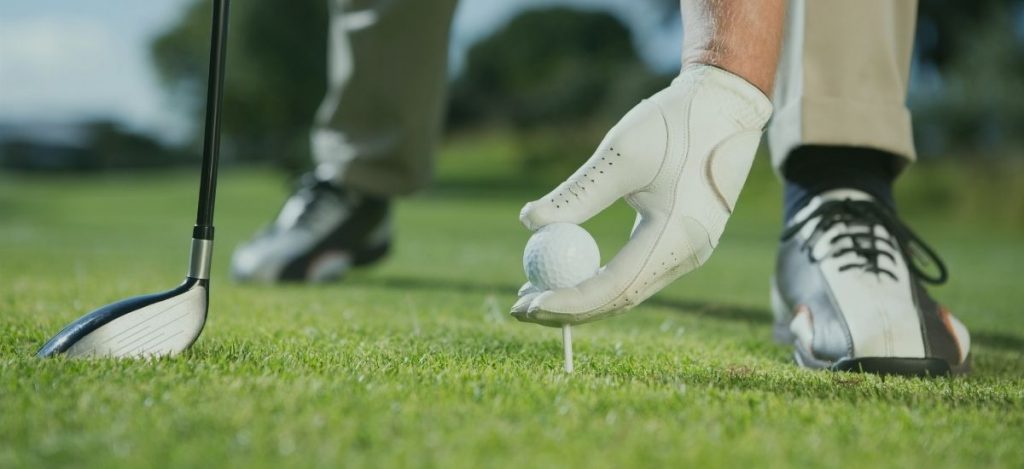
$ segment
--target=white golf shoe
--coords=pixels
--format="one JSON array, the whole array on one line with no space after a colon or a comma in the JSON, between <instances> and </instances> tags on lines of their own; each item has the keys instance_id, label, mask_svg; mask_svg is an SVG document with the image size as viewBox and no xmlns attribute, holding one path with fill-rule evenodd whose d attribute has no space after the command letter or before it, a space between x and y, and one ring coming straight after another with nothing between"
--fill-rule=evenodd
<instances>
[{"instance_id":1,"label":"white golf shoe","mask_svg":"<svg viewBox=\"0 0 1024 469\"><path fill-rule=\"evenodd\" d=\"M298 189L286 202L273 222L256 234L253 238L237 247L232 256L231 267L232 276L236 281L266 283L289 282L323 282L339 279L352 268L377 262L389 252L391 238L389 200L381 198L366 196L318 179L311 173L301 179Z\"/></svg>"},{"instance_id":2,"label":"white golf shoe","mask_svg":"<svg viewBox=\"0 0 1024 469\"><path fill-rule=\"evenodd\" d=\"M821 194L795 215L783 235L772 285L772 302L775 315L775 335L777 340L794 346L798 365L811 368L907 375L942 375L967 371L969 367L970 336L965 326L931 298L921 283L943 283L948 275L939 257L899 220L893 212L861 191L837 190ZM936 272L930 273L918 266L920 261L930 264Z\"/></svg>"}]
</instances>

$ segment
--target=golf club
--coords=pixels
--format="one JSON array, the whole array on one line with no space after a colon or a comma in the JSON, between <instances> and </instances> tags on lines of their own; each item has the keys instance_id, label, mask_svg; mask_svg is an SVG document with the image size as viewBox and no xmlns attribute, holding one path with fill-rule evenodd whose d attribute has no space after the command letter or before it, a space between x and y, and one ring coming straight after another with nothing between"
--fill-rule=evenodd
<instances>
[{"instance_id":1,"label":"golf club","mask_svg":"<svg viewBox=\"0 0 1024 469\"><path fill-rule=\"evenodd\" d=\"M190 261L186 279L180 286L167 292L126 299L100 308L72 322L46 343L37 353L37 357L50 357L62 354L72 357L142 357L172 355L182 352L192 345L202 331L207 315L209 292L209 277L214 234L213 219L219 151L220 124L229 0L213 0L213 13L202 169L197 219L192 235Z\"/></svg>"}]
</instances>

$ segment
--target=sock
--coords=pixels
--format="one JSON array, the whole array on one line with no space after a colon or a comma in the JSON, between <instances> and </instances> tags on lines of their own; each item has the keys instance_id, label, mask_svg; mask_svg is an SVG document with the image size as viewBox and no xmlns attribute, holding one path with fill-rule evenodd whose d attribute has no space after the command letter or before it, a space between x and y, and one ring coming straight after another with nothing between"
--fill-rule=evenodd
<instances>
[{"instance_id":1,"label":"sock","mask_svg":"<svg viewBox=\"0 0 1024 469\"><path fill-rule=\"evenodd\" d=\"M782 171L784 180L784 218L787 222L816 195L826 191L843 188L860 190L871 195L888 208L895 210L892 186L904 163L903 159L894 154L879 150L859 147L807 145L796 148L788 156Z\"/></svg>"}]
</instances>

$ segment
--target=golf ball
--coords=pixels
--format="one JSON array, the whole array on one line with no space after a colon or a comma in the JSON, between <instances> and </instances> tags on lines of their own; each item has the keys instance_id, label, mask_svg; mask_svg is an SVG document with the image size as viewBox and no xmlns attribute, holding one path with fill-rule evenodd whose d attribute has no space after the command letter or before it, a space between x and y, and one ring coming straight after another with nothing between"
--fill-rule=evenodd
<instances>
[{"instance_id":1,"label":"golf ball","mask_svg":"<svg viewBox=\"0 0 1024 469\"><path fill-rule=\"evenodd\" d=\"M574 287L596 274L600 266L600 255L598 246L593 237L584 229L576 225L568 223L554 223L545 226L536 231L526 244L523 263L527 278L535 286L543 290L548 290Z\"/></svg>"}]
</instances>

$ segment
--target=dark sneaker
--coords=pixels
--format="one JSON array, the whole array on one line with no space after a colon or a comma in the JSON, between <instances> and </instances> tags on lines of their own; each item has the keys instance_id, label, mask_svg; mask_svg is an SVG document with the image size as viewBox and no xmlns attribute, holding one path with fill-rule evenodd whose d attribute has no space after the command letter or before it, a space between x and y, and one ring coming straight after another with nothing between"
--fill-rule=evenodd
<instances>
[{"instance_id":1,"label":"dark sneaker","mask_svg":"<svg viewBox=\"0 0 1024 469\"><path fill-rule=\"evenodd\" d=\"M389 203L388 199L363 195L316 178L308 173L301 180L297 190L286 202L273 222L235 250L231 263L232 275L237 281L270 283L294 281L303 282L321 282L338 279L353 267L370 264L383 258L389 250L391 237Z\"/></svg>"},{"instance_id":2,"label":"dark sneaker","mask_svg":"<svg viewBox=\"0 0 1024 469\"><path fill-rule=\"evenodd\" d=\"M946 268L936 254L902 223L892 211L876 202L867 193L851 190L835 190L819 195L794 216L783 234L772 286L772 303L775 316L775 338L781 342L794 345L797 364L809 368L922 376L966 372L969 367L970 338L966 327L945 308L938 305L923 287L921 283L942 284L947 278Z\"/></svg>"}]
</instances>

